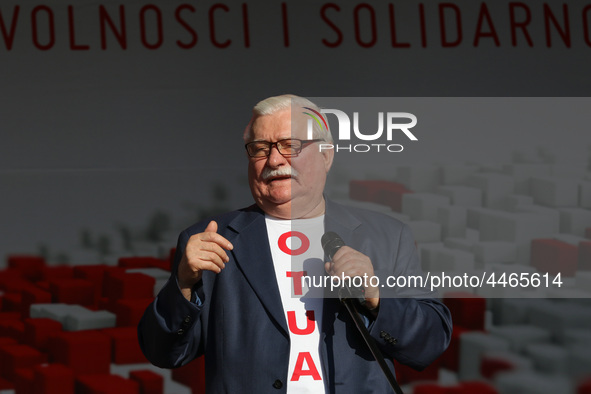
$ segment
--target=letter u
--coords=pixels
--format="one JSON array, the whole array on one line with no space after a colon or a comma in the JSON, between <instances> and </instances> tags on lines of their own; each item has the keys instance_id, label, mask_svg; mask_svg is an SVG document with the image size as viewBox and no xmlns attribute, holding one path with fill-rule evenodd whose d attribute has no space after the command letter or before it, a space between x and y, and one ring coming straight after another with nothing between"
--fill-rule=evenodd
<instances>
[{"instance_id":1,"label":"letter u","mask_svg":"<svg viewBox=\"0 0 591 394\"><path fill-rule=\"evenodd\" d=\"M288 325L291 332L296 335L309 335L314 331L315 327L315 318L313 309L306 312L307 320L307 324L305 329L301 329L297 327L295 311L288 311L287 313L288 321Z\"/></svg>"}]
</instances>

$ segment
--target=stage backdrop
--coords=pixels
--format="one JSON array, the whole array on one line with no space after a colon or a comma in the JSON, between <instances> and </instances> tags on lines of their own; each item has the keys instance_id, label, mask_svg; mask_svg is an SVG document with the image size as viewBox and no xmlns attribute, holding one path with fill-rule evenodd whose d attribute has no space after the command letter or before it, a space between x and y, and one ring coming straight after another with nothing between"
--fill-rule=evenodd
<instances>
[{"instance_id":1,"label":"stage backdrop","mask_svg":"<svg viewBox=\"0 0 591 394\"><path fill-rule=\"evenodd\" d=\"M227 189L227 207L237 207L251 202L245 180L245 157L240 137L254 103L267 96L290 92L305 96L585 96L591 86L586 65L591 58L591 6L585 2L496 2L451 1L447 2L325 2L311 1L179 2L175 1L97 2L31 1L3 2L0 8L0 111L1 127L0 162L2 234L0 238L0 254L37 251L41 243L54 253L76 247L84 227L117 239L116 224L138 229L148 226L149 219L158 210L169 213L176 233L185 218L195 216L196 205L210 205L213 183ZM496 130L500 139L509 141L514 130ZM571 137L568 142L577 147L582 142ZM556 139L561 142L561 128L555 129ZM469 144L462 148L469 157L471 149ZM431 157L413 157L430 163Z\"/></svg>"}]
</instances>

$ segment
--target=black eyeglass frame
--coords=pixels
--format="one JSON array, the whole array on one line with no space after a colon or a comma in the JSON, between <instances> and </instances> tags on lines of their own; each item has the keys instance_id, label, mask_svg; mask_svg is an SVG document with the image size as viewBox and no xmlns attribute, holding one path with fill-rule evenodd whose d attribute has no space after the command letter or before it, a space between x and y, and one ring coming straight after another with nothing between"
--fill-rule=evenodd
<instances>
[{"instance_id":1,"label":"black eyeglass frame","mask_svg":"<svg viewBox=\"0 0 591 394\"><path fill-rule=\"evenodd\" d=\"M305 144L323 141L323 139L319 139L303 140L295 138L287 138L275 142L263 141L252 141L244 145L249 157L256 158L270 157L271 152L274 145L280 154L284 157L295 157L299 155L303 149ZM280 147L281 143L286 141L296 141L300 143L300 145L297 152L289 154L289 153L284 154L281 150L285 147ZM249 147L258 143L265 143L268 148L265 155L255 155L250 153Z\"/></svg>"}]
</instances>

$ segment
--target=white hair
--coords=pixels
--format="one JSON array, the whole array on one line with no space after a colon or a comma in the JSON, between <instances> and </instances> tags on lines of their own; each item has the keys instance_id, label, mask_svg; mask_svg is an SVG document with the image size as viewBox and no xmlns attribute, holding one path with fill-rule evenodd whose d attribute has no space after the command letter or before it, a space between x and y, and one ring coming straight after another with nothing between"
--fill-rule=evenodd
<instances>
[{"instance_id":1,"label":"white hair","mask_svg":"<svg viewBox=\"0 0 591 394\"><path fill-rule=\"evenodd\" d=\"M257 103L254 107L252 111L253 114L244 132L243 138L246 143L252 139L252 126L256 118L267 115L271 115L277 112L288 109L294 106L305 108L306 107L310 108L320 114L320 108L314 103L306 98L290 94L284 94L267 98ZM321 127L315 122L313 122L313 137L331 143L333 142L332 136L329 129L325 127ZM327 126L329 124L323 119L322 119Z\"/></svg>"}]
</instances>

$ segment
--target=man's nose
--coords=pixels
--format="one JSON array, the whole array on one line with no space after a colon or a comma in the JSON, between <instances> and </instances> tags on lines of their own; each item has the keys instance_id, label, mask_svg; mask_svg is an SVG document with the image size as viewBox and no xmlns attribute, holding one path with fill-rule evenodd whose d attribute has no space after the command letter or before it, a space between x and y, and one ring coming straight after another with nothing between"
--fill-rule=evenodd
<instances>
[{"instance_id":1,"label":"man's nose","mask_svg":"<svg viewBox=\"0 0 591 394\"><path fill-rule=\"evenodd\" d=\"M286 158L280 153L276 145L272 146L269 153L268 160L269 165L275 167L281 165L281 164L286 162Z\"/></svg>"}]
</instances>

